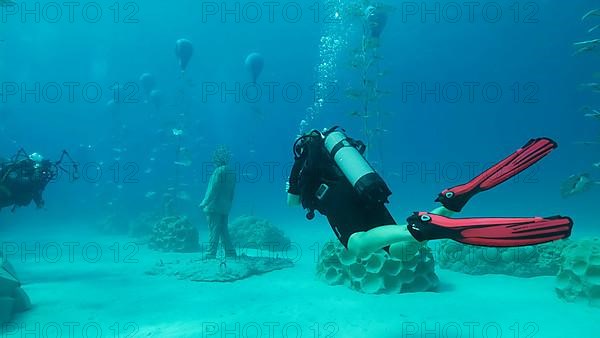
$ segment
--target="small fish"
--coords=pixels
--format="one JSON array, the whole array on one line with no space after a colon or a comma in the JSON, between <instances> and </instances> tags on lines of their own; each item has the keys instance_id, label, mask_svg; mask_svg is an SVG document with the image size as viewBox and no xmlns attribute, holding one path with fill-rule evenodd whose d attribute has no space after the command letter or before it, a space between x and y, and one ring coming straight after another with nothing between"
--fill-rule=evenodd
<instances>
[{"instance_id":1,"label":"small fish","mask_svg":"<svg viewBox=\"0 0 600 338\"><path fill-rule=\"evenodd\" d=\"M174 164L177 165L187 167L191 166L192 162L190 160L187 160L183 161L175 161Z\"/></svg>"},{"instance_id":2,"label":"small fish","mask_svg":"<svg viewBox=\"0 0 600 338\"><path fill-rule=\"evenodd\" d=\"M597 45L600 43L600 39L594 39L590 40L583 41L577 42L576 41L573 45L577 47L584 46Z\"/></svg>"},{"instance_id":3,"label":"small fish","mask_svg":"<svg viewBox=\"0 0 600 338\"><path fill-rule=\"evenodd\" d=\"M183 191L182 191L177 194L177 198L181 199L182 200L190 200L191 198L190 196L187 192Z\"/></svg>"},{"instance_id":4,"label":"small fish","mask_svg":"<svg viewBox=\"0 0 600 338\"><path fill-rule=\"evenodd\" d=\"M183 135L183 130L174 128L173 127L172 132L174 136L179 136Z\"/></svg>"},{"instance_id":5,"label":"small fish","mask_svg":"<svg viewBox=\"0 0 600 338\"><path fill-rule=\"evenodd\" d=\"M595 185L600 185L600 182L593 181L588 174L581 174L577 175L571 175L561 186L561 196L564 198L570 197L577 194L582 193L590 189Z\"/></svg>"},{"instance_id":6,"label":"small fish","mask_svg":"<svg viewBox=\"0 0 600 338\"><path fill-rule=\"evenodd\" d=\"M585 117L589 117L596 118L600 119L600 111L594 109L590 111L592 112L584 114Z\"/></svg>"},{"instance_id":7,"label":"small fish","mask_svg":"<svg viewBox=\"0 0 600 338\"><path fill-rule=\"evenodd\" d=\"M352 98L358 98L363 97L365 93L363 91L356 89L347 89L345 93L347 97Z\"/></svg>"},{"instance_id":8,"label":"small fish","mask_svg":"<svg viewBox=\"0 0 600 338\"><path fill-rule=\"evenodd\" d=\"M583 21L587 19L588 17L595 16L600 16L600 9L593 9L586 13L581 19L581 21Z\"/></svg>"},{"instance_id":9,"label":"small fish","mask_svg":"<svg viewBox=\"0 0 600 338\"><path fill-rule=\"evenodd\" d=\"M381 128L375 128L377 129L373 129L373 131L375 134L379 134L388 133L389 131L389 130Z\"/></svg>"},{"instance_id":10,"label":"small fish","mask_svg":"<svg viewBox=\"0 0 600 338\"><path fill-rule=\"evenodd\" d=\"M149 174L152 173L152 169L151 168L147 168L144 172L145 174Z\"/></svg>"},{"instance_id":11,"label":"small fish","mask_svg":"<svg viewBox=\"0 0 600 338\"><path fill-rule=\"evenodd\" d=\"M350 114L350 116L355 117L368 117L368 115L362 113L357 111L352 111Z\"/></svg>"},{"instance_id":12,"label":"small fish","mask_svg":"<svg viewBox=\"0 0 600 338\"><path fill-rule=\"evenodd\" d=\"M600 83L590 82L592 83L586 83L580 84L580 87L586 89L590 89L595 92L599 92L600 90Z\"/></svg>"},{"instance_id":13,"label":"small fish","mask_svg":"<svg viewBox=\"0 0 600 338\"><path fill-rule=\"evenodd\" d=\"M573 54L573 55L577 55L585 52L589 52L594 50L594 49L600 45L600 39L592 39L594 40L583 41L574 43L574 47L578 48L577 49Z\"/></svg>"},{"instance_id":14,"label":"small fish","mask_svg":"<svg viewBox=\"0 0 600 338\"><path fill-rule=\"evenodd\" d=\"M596 162L598 163L594 163L593 166L597 168L600 168L600 162Z\"/></svg>"},{"instance_id":15,"label":"small fish","mask_svg":"<svg viewBox=\"0 0 600 338\"><path fill-rule=\"evenodd\" d=\"M152 191L148 192L145 195L146 198L151 198L155 196L156 194L156 192Z\"/></svg>"}]
</instances>

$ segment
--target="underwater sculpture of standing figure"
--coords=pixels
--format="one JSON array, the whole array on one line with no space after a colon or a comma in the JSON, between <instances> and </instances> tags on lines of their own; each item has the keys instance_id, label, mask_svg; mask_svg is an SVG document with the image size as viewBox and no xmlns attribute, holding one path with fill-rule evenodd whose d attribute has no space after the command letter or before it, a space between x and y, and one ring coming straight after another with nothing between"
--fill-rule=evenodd
<instances>
[{"instance_id":1,"label":"underwater sculpture of standing figure","mask_svg":"<svg viewBox=\"0 0 600 338\"><path fill-rule=\"evenodd\" d=\"M204 257L210 259L215 258L217 253L219 242L223 245L227 257L236 257L235 248L231 242L228 227L228 217L232 206L236 182L235 174L231 170L228 165L231 157L230 153L225 147L220 147L214 153L213 158L213 162L216 167L210 178L209 184L204 198L199 206L206 215L209 229L209 243Z\"/></svg>"}]
</instances>

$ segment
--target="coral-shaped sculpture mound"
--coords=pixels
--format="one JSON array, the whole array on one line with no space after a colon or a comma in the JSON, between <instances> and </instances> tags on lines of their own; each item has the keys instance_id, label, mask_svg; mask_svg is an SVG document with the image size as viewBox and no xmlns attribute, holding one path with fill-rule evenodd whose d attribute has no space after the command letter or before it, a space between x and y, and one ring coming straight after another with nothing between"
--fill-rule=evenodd
<instances>
[{"instance_id":1,"label":"coral-shaped sculpture mound","mask_svg":"<svg viewBox=\"0 0 600 338\"><path fill-rule=\"evenodd\" d=\"M556 291L559 296L568 301L584 301L595 307L600 307L600 238L577 241L566 247L561 256L562 262L556 281Z\"/></svg>"},{"instance_id":2,"label":"coral-shaped sculpture mound","mask_svg":"<svg viewBox=\"0 0 600 338\"><path fill-rule=\"evenodd\" d=\"M434 290L437 286L439 281L434 269L435 264L430 248L423 247L414 255L400 259L394 258L382 250L375 252L364 258L358 258L345 249L340 243L331 241L326 244L320 254L317 266L317 275L329 285L345 285L358 291L371 294L378 293L388 293L421 292Z\"/></svg>"},{"instance_id":3,"label":"coral-shaped sculpture mound","mask_svg":"<svg viewBox=\"0 0 600 338\"><path fill-rule=\"evenodd\" d=\"M14 314L30 309L31 307L30 299L25 292L20 286L21 284L12 265L3 257L0 251L0 259L2 259L2 263L0 269L0 323L5 323L11 320Z\"/></svg>"},{"instance_id":4,"label":"coral-shaped sculpture mound","mask_svg":"<svg viewBox=\"0 0 600 338\"><path fill-rule=\"evenodd\" d=\"M521 277L546 276L555 276L559 271L561 251L569 244L568 240L557 241L540 245L511 248L480 247L462 244L449 240L445 240L437 242L436 259L440 267L463 273L475 275L490 274L503 274Z\"/></svg>"},{"instance_id":5,"label":"coral-shaped sculpture mound","mask_svg":"<svg viewBox=\"0 0 600 338\"><path fill-rule=\"evenodd\" d=\"M154 225L149 243L149 247L152 249L165 252L194 252L199 251L199 236L198 229L190 223L186 217L170 216L162 219Z\"/></svg>"},{"instance_id":6,"label":"coral-shaped sculpture mound","mask_svg":"<svg viewBox=\"0 0 600 338\"><path fill-rule=\"evenodd\" d=\"M289 249L291 242L289 238L278 228L267 220L252 216L241 216L234 220L229 227L231 239L234 245L234 246L243 248L252 247L264 248L265 247L278 251L283 251Z\"/></svg>"}]
</instances>

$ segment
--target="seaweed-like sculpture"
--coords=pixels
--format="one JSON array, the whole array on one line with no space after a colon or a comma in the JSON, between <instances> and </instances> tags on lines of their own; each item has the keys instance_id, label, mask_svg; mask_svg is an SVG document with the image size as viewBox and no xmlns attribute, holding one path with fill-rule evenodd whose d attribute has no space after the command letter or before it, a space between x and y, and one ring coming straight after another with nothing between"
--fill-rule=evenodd
<instances>
[{"instance_id":1,"label":"seaweed-like sculpture","mask_svg":"<svg viewBox=\"0 0 600 338\"><path fill-rule=\"evenodd\" d=\"M380 293L387 293L422 292L434 290L437 286L439 281L434 269L435 264L430 248L422 247L416 254L402 259L394 258L381 249L363 258L358 258L345 249L340 243L331 241L326 244L320 254L317 266L317 275L329 285L345 285L358 291L371 294Z\"/></svg>"},{"instance_id":2,"label":"seaweed-like sculpture","mask_svg":"<svg viewBox=\"0 0 600 338\"><path fill-rule=\"evenodd\" d=\"M586 301L590 306L600 307L600 238L577 241L568 246L562 253L562 263L556 281L556 291L559 297L571 302L578 301Z\"/></svg>"},{"instance_id":3,"label":"seaweed-like sculpture","mask_svg":"<svg viewBox=\"0 0 600 338\"><path fill-rule=\"evenodd\" d=\"M383 162L380 136L385 132L383 120L384 113L380 110L380 101L388 92L380 88L379 82L386 72L381 70L381 63L382 57L379 51L381 40L381 35L386 25L391 8L376 1L362 0L349 4L346 10L346 15L359 19L362 29L358 47L351 51L351 66L359 75L358 85L345 91L347 96L360 102L360 108L352 112L350 116L361 118L363 123L363 130L368 152L376 142L377 143L379 154L378 162Z\"/></svg>"},{"instance_id":4,"label":"seaweed-like sculpture","mask_svg":"<svg viewBox=\"0 0 600 338\"><path fill-rule=\"evenodd\" d=\"M169 216L162 219L153 227L149 244L150 249L166 252L196 252L200 250L198 229L185 217L175 216Z\"/></svg>"}]
</instances>

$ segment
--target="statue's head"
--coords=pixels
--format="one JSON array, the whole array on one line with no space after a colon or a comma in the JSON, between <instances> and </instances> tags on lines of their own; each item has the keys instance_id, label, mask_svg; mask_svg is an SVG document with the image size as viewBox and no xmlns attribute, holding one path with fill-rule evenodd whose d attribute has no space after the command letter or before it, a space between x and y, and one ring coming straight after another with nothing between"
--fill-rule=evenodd
<instances>
[{"instance_id":1,"label":"statue's head","mask_svg":"<svg viewBox=\"0 0 600 338\"><path fill-rule=\"evenodd\" d=\"M214 163L217 167L222 166L228 165L230 161L231 157L231 153L229 149L225 146L221 145L216 148L216 149L213 154L213 161Z\"/></svg>"}]
</instances>

